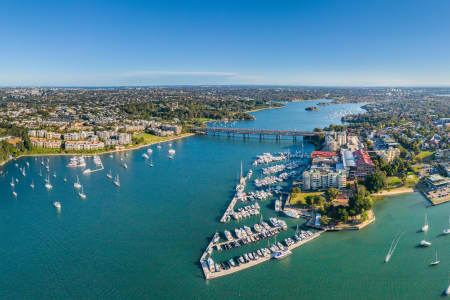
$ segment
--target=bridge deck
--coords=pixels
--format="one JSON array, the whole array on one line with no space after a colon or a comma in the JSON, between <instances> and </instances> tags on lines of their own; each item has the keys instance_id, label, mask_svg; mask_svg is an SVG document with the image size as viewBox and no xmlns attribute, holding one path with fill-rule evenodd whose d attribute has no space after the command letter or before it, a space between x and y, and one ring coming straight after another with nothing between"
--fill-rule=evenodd
<instances>
[{"instance_id":1,"label":"bridge deck","mask_svg":"<svg viewBox=\"0 0 450 300\"><path fill-rule=\"evenodd\" d=\"M195 131L207 133L216 133L237 134L260 135L288 136L314 136L320 133L309 131L283 130L258 129L253 129L231 128L227 128L205 127L196 127Z\"/></svg>"}]
</instances>

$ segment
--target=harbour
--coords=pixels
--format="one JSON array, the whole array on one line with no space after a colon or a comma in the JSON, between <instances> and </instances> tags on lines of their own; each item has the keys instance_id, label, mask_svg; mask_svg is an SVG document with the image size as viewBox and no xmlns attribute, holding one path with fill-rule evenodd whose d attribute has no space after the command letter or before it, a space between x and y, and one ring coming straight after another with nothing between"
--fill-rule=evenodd
<instances>
[{"instance_id":1,"label":"harbour","mask_svg":"<svg viewBox=\"0 0 450 300\"><path fill-rule=\"evenodd\" d=\"M120 154L100 155L105 169L83 177L81 169L67 168L70 156L49 157L50 170L58 175L50 180L54 189L47 191L39 174L40 158L26 157L16 160L19 165L31 164L24 178L12 162L4 168L5 177L0 179L1 200L0 205L0 232L3 242L0 251L4 259L1 265L2 299L60 299L77 298L142 299L147 296L156 299L184 299L189 294L205 299L328 299L330 290L336 291L334 299L362 298L367 299L437 299L447 285L449 255L448 250L448 236L442 236L442 229L448 227L448 204L426 208L427 201L419 192L385 197L375 203L374 210L377 221L360 231L329 232L292 249L292 254L281 260L262 259L249 261L247 268L206 281L199 259L211 240L211 233L249 226L274 216L274 197L259 201L261 214L229 223L219 223L220 214L233 197L241 162L244 170L249 170L258 154L301 150L301 143L293 144L291 139L250 139L204 136L197 136L172 142L177 154L174 159L167 159L168 144L161 143L162 149L153 148L154 167L150 168L141 157L146 149L122 152L129 169L121 167ZM257 127L291 129L287 126L308 130L328 124L319 120L340 121L329 117L343 106L326 106L309 119L303 107L312 104L299 102L287 105L292 112L283 113L283 109L255 112L256 121L235 124L241 128ZM214 260L220 263L267 246L267 239L233 249L213 252ZM277 235L278 242L293 236L298 224L302 231L305 219L285 218L288 228ZM406 230L388 264L384 263L392 238ZM71 184L79 177L88 199L81 200ZM117 189L105 175L108 170L120 176L121 187ZM417 233L423 224L425 210L431 226L427 233ZM429 264L438 249L440 265L430 268ZM20 180L15 185L17 200L11 193L11 176ZM431 247L416 248L422 238L433 243ZM53 201L61 201L62 208L59 214L53 206ZM304 144L305 151L313 151L312 145ZM235 210L251 203L237 203ZM33 181L36 186L34 190L28 186ZM359 109L356 105L346 109Z\"/></svg>"}]
</instances>

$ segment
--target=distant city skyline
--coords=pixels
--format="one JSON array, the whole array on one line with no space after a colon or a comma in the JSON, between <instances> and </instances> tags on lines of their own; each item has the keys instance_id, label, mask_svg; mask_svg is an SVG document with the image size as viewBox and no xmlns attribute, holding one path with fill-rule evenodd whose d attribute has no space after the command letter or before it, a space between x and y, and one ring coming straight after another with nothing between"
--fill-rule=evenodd
<instances>
[{"instance_id":1,"label":"distant city skyline","mask_svg":"<svg viewBox=\"0 0 450 300\"><path fill-rule=\"evenodd\" d=\"M0 86L149 86L172 85L269 85L292 86L443 86L450 87L450 2L443 0L428 2L415 0L409 1L247 1L243 3L188 1L27 1L2 3L0 14Z\"/></svg>"}]
</instances>

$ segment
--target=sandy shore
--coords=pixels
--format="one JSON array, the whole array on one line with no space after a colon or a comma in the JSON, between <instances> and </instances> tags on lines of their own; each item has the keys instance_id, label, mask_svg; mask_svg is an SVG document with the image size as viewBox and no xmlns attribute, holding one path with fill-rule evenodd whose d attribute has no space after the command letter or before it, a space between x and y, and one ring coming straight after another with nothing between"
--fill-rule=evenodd
<instances>
[{"instance_id":1,"label":"sandy shore","mask_svg":"<svg viewBox=\"0 0 450 300\"><path fill-rule=\"evenodd\" d=\"M387 190L383 190L383 191L372 194L374 196L384 196L401 194L408 193L412 193L416 191L412 188L407 187L403 187L401 188L393 189L389 191Z\"/></svg>"},{"instance_id":2,"label":"sandy shore","mask_svg":"<svg viewBox=\"0 0 450 300\"><path fill-rule=\"evenodd\" d=\"M131 147L123 149L103 151L104 152L90 153L58 153L36 154L23 154L19 156L14 159L10 159L0 163L0 167L6 164L12 160L16 160L22 157L32 157L55 156L87 156L100 155L118 152L129 151L135 150L150 146L156 144L160 143L164 143L175 140L193 136L196 135L193 133L189 133L178 136L176 136L172 138L165 140L138 145Z\"/></svg>"}]
</instances>

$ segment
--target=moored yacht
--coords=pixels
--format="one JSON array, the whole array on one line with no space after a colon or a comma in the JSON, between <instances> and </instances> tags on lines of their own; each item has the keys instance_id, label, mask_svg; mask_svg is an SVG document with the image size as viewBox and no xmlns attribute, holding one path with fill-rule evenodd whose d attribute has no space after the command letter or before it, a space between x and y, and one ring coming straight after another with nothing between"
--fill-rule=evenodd
<instances>
[{"instance_id":1,"label":"moored yacht","mask_svg":"<svg viewBox=\"0 0 450 300\"><path fill-rule=\"evenodd\" d=\"M449 218L449 224L447 229L444 229L443 233L446 234L444 235L450 234L450 215Z\"/></svg>"},{"instance_id":2,"label":"moored yacht","mask_svg":"<svg viewBox=\"0 0 450 300\"><path fill-rule=\"evenodd\" d=\"M59 210L61 209L61 205L60 202L56 201L54 203L53 201L53 206Z\"/></svg>"},{"instance_id":3,"label":"moored yacht","mask_svg":"<svg viewBox=\"0 0 450 300\"><path fill-rule=\"evenodd\" d=\"M432 243L425 240L423 240L420 242L420 246L424 247L428 247L432 245Z\"/></svg>"},{"instance_id":4,"label":"moored yacht","mask_svg":"<svg viewBox=\"0 0 450 300\"><path fill-rule=\"evenodd\" d=\"M12 188L13 187L15 186L14 177L13 176L10 184Z\"/></svg>"},{"instance_id":5,"label":"moored yacht","mask_svg":"<svg viewBox=\"0 0 450 300\"><path fill-rule=\"evenodd\" d=\"M79 180L79 178L77 175L77 180L74 184L74 188L79 189L82 187Z\"/></svg>"},{"instance_id":6,"label":"moored yacht","mask_svg":"<svg viewBox=\"0 0 450 300\"><path fill-rule=\"evenodd\" d=\"M283 211L284 214L289 217L298 219L299 218L300 218L299 214L294 211L285 211L287 210Z\"/></svg>"},{"instance_id":7,"label":"moored yacht","mask_svg":"<svg viewBox=\"0 0 450 300\"><path fill-rule=\"evenodd\" d=\"M106 174L107 178L112 179L111 169L107 174L107 176Z\"/></svg>"},{"instance_id":8,"label":"moored yacht","mask_svg":"<svg viewBox=\"0 0 450 300\"><path fill-rule=\"evenodd\" d=\"M113 181L114 185L116 185L118 187L120 187L119 175L116 175L114 182Z\"/></svg>"},{"instance_id":9,"label":"moored yacht","mask_svg":"<svg viewBox=\"0 0 450 300\"><path fill-rule=\"evenodd\" d=\"M431 266L434 266L439 264L441 262L438 260L437 251L436 249L436 255L435 260L430 263Z\"/></svg>"},{"instance_id":10,"label":"moored yacht","mask_svg":"<svg viewBox=\"0 0 450 300\"><path fill-rule=\"evenodd\" d=\"M287 249L288 250L284 250L278 251L272 254L272 258L277 259L282 259L288 256L293 253L291 251Z\"/></svg>"},{"instance_id":11,"label":"moored yacht","mask_svg":"<svg viewBox=\"0 0 450 300\"><path fill-rule=\"evenodd\" d=\"M35 186L34 183L34 182L32 179L32 184L31 182L30 186L33 190Z\"/></svg>"},{"instance_id":12,"label":"moored yacht","mask_svg":"<svg viewBox=\"0 0 450 300\"><path fill-rule=\"evenodd\" d=\"M82 199L86 199L86 195L83 190L83 187L81 187L81 192L80 190L78 194Z\"/></svg>"},{"instance_id":13,"label":"moored yacht","mask_svg":"<svg viewBox=\"0 0 450 300\"><path fill-rule=\"evenodd\" d=\"M53 186L51 185L50 181L49 176L47 176L46 183L45 182L45 187L47 190L51 190Z\"/></svg>"}]
</instances>

